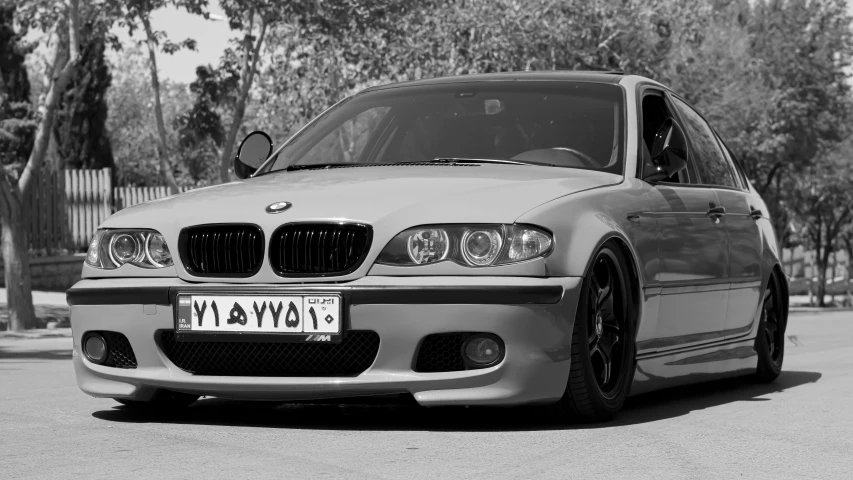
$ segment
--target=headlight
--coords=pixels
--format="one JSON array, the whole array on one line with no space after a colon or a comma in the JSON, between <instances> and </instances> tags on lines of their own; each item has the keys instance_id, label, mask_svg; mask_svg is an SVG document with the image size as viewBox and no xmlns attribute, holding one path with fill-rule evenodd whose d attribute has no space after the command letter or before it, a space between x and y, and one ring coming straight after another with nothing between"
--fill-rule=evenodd
<instances>
[{"instance_id":1,"label":"headlight","mask_svg":"<svg viewBox=\"0 0 853 480\"><path fill-rule=\"evenodd\" d=\"M429 264L449 260L471 267L483 267L515 263L547 255L551 250L553 242L550 233L537 227L522 225L428 225L407 230L394 237L383 250L376 262L383 264L402 266L411 266Z\"/></svg>"},{"instance_id":2,"label":"headlight","mask_svg":"<svg viewBox=\"0 0 853 480\"><path fill-rule=\"evenodd\" d=\"M166 244L165 238L158 232L151 230L119 229L99 229L90 243L86 259L86 264L95 268L111 270L126 264L148 269L169 267L173 265L172 256Z\"/></svg>"}]
</instances>

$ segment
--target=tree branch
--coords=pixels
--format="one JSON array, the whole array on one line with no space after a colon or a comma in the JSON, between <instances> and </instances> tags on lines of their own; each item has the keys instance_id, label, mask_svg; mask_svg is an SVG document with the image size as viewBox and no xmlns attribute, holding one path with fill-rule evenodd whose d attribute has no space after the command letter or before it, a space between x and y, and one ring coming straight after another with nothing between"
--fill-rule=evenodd
<instances>
[{"instance_id":1,"label":"tree branch","mask_svg":"<svg viewBox=\"0 0 853 480\"><path fill-rule=\"evenodd\" d=\"M50 139L49 131L52 131L55 114L59 99L63 94L79 61L80 28L79 23L79 0L70 0L67 13L67 23L69 39L69 56L64 66L54 78L45 98L44 113L37 130L33 147L26 165L18 181L18 187L24 198L31 187L32 180L34 172L40 167L46 154ZM64 54L61 42L57 42L54 65L55 67ZM57 29L61 28L61 20L57 25Z\"/></svg>"},{"instance_id":2,"label":"tree branch","mask_svg":"<svg viewBox=\"0 0 853 480\"><path fill-rule=\"evenodd\" d=\"M762 195L766 192L773 180L775 176L778 171L782 166L781 162L774 165L768 173L765 181L762 186L761 190L758 193Z\"/></svg>"}]
</instances>

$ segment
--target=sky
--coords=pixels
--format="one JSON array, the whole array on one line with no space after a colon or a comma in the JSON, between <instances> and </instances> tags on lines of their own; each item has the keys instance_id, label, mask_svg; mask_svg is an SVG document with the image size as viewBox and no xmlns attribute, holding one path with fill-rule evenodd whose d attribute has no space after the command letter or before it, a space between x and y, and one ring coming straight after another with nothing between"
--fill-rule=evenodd
<instances>
[{"instance_id":1,"label":"sky","mask_svg":"<svg viewBox=\"0 0 853 480\"><path fill-rule=\"evenodd\" d=\"M202 17L172 8L161 9L152 13L152 29L164 31L172 42L177 43L187 38L191 38L197 41L196 51L182 50L172 55L160 53L157 58L158 68L161 78L166 78L176 82L191 83L195 78L195 71L197 66L205 64L217 65L222 53L227 46L229 39L236 37L237 33L230 30L218 2L213 2L208 11L224 20L206 20ZM128 38L126 31L115 30L122 40ZM144 32L134 32L134 39L140 40L144 37Z\"/></svg>"}]
</instances>

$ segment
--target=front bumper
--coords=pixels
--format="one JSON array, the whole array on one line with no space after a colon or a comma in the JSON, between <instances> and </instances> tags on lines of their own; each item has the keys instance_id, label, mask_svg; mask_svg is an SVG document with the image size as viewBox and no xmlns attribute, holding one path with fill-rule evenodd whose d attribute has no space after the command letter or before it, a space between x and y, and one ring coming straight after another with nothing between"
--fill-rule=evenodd
<instances>
[{"instance_id":1,"label":"front bumper","mask_svg":"<svg viewBox=\"0 0 853 480\"><path fill-rule=\"evenodd\" d=\"M379 351L371 367L356 377L253 377L193 375L178 368L166 357L155 339L158 331L174 329L173 303L176 294L204 288L235 292L269 292L306 291L305 285L257 285L193 284L174 278L82 280L68 292L74 343L74 365L79 387L92 396L147 400L159 389L236 399L293 400L409 392L421 405L458 405L515 404L555 401L563 395L568 377L572 328L581 284L580 278L472 277L367 277L344 284L326 284L309 287L318 291L342 293L348 306L349 329L375 331L380 337ZM422 373L412 370L414 356L420 342L428 334L461 331L489 332L501 336L507 349L503 362L490 368L452 372ZM133 370L94 365L83 356L79 346L85 331L106 330L125 334L133 349L139 366Z\"/></svg>"}]
</instances>

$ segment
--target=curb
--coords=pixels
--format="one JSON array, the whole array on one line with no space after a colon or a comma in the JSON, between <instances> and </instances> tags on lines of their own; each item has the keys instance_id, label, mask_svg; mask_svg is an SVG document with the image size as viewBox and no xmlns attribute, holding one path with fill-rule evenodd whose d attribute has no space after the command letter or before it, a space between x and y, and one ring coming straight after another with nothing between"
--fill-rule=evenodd
<instances>
[{"instance_id":1,"label":"curb","mask_svg":"<svg viewBox=\"0 0 853 480\"><path fill-rule=\"evenodd\" d=\"M36 329L23 332L10 332L6 331L0 332L0 340L5 339L31 339L54 338L70 338L72 334L71 328L57 328L55 329Z\"/></svg>"},{"instance_id":2,"label":"curb","mask_svg":"<svg viewBox=\"0 0 853 480\"><path fill-rule=\"evenodd\" d=\"M822 313L845 312L849 312L853 311L853 307L823 307L799 306L797 307L789 307L789 313Z\"/></svg>"}]
</instances>

